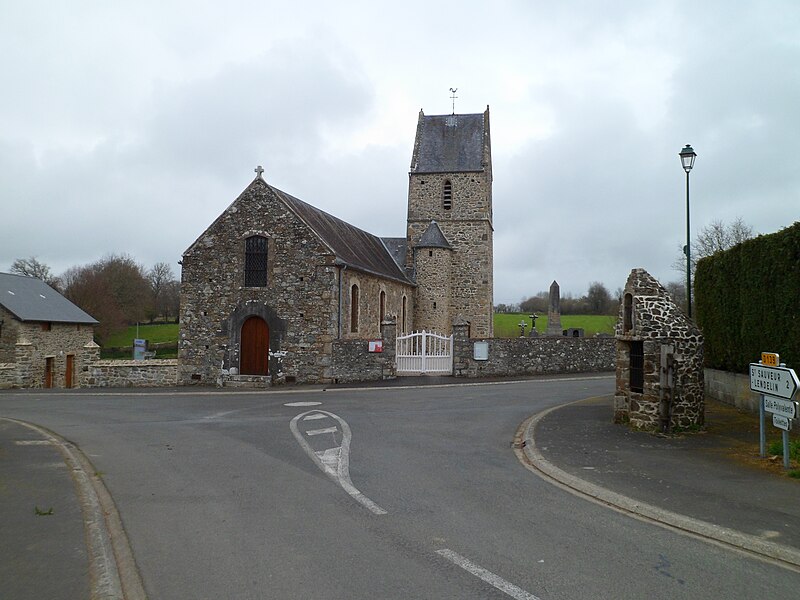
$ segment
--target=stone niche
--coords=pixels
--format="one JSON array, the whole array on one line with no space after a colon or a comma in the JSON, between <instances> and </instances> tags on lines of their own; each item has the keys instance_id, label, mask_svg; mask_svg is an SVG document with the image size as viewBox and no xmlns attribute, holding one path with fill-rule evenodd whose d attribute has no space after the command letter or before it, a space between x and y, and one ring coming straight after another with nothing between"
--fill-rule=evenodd
<instances>
[{"instance_id":1,"label":"stone niche","mask_svg":"<svg viewBox=\"0 0 800 600\"><path fill-rule=\"evenodd\" d=\"M701 332L677 305L659 282L643 269L633 269L625 285L616 332L616 389L614 401L614 423L629 423L634 427L645 430L669 432L677 428L702 427L704 420L703 338Z\"/></svg>"}]
</instances>

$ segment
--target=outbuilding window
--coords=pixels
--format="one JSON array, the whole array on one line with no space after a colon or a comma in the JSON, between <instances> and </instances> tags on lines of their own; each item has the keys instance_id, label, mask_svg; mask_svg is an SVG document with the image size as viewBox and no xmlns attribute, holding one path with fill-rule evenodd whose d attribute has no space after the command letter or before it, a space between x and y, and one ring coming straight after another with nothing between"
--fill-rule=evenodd
<instances>
[{"instance_id":1,"label":"outbuilding window","mask_svg":"<svg viewBox=\"0 0 800 600\"><path fill-rule=\"evenodd\" d=\"M630 344L630 392L643 393L644 379L644 362L643 341L632 341Z\"/></svg>"},{"instance_id":2,"label":"outbuilding window","mask_svg":"<svg viewBox=\"0 0 800 600\"><path fill-rule=\"evenodd\" d=\"M267 237L256 235L247 238L245 241L245 254L244 283L245 287L263 287L267 285L267 264L268 242Z\"/></svg>"}]
</instances>

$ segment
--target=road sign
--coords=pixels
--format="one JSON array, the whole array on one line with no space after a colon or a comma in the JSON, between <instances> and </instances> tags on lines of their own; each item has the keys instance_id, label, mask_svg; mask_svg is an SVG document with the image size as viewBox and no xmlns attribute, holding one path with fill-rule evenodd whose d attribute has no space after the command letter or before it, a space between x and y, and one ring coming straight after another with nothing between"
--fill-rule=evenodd
<instances>
[{"instance_id":1,"label":"road sign","mask_svg":"<svg viewBox=\"0 0 800 600\"><path fill-rule=\"evenodd\" d=\"M797 415L797 403L769 396L764 396L764 407L767 412L783 416L789 419L794 419Z\"/></svg>"},{"instance_id":2,"label":"road sign","mask_svg":"<svg viewBox=\"0 0 800 600\"><path fill-rule=\"evenodd\" d=\"M778 428L787 431L791 430L791 420L783 416L776 414L772 414L773 421L773 425Z\"/></svg>"},{"instance_id":3,"label":"road sign","mask_svg":"<svg viewBox=\"0 0 800 600\"><path fill-rule=\"evenodd\" d=\"M764 365L769 366L776 367L780 366L780 359L779 354L775 353L761 352L761 361Z\"/></svg>"},{"instance_id":4,"label":"road sign","mask_svg":"<svg viewBox=\"0 0 800 600\"><path fill-rule=\"evenodd\" d=\"M793 397L800 383L794 370L783 367L771 367L757 363L750 363L750 389L755 392L789 400Z\"/></svg>"}]
</instances>

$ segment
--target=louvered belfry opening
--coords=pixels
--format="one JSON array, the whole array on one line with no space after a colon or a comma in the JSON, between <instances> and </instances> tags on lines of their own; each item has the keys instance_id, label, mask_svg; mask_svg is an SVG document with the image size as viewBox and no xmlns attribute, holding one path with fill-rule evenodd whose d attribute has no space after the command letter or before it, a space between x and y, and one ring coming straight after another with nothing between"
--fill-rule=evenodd
<instances>
[{"instance_id":1,"label":"louvered belfry opening","mask_svg":"<svg viewBox=\"0 0 800 600\"><path fill-rule=\"evenodd\" d=\"M450 181L446 180L443 187L443 210L451 210L452 206L452 185Z\"/></svg>"},{"instance_id":2,"label":"louvered belfry opening","mask_svg":"<svg viewBox=\"0 0 800 600\"><path fill-rule=\"evenodd\" d=\"M267 255L268 249L267 242L267 238L262 236L251 236L246 239L245 244L245 267L244 271L245 277L244 287L263 287L267 285Z\"/></svg>"}]
</instances>

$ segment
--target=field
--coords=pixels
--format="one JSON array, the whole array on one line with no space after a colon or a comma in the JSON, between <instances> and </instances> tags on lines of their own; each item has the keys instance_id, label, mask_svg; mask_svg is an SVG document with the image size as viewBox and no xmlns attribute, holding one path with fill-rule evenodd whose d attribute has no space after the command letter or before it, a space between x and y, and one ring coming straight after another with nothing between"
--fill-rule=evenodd
<instances>
[{"instance_id":1,"label":"field","mask_svg":"<svg viewBox=\"0 0 800 600\"><path fill-rule=\"evenodd\" d=\"M147 339L151 344L156 343L171 343L178 344L179 326L175 323L146 325L140 324L138 327L138 339ZM118 333L110 337L104 346L111 347L132 347L133 340L137 338L137 325L128 326L127 330Z\"/></svg>"},{"instance_id":2,"label":"field","mask_svg":"<svg viewBox=\"0 0 800 600\"><path fill-rule=\"evenodd\" d=\"M138 325L138 337L149 341L151 348L155 344L172 344L173 348L158 348L156 357L161 358L173 358L177 356L177 348L179 329L178 324L168 323L169 324ZM576 315L562 315L561 320L562 328L583 328L587 337L600 333L613 334L616 321L616 316ZM137 336L137 329L135 325L110 337L101 351L102 358L130 358L133 341ZM526 335L530 332L530 319L528 313L503 313L494 315L494 337L519 337L519 322L524 321L527 326L525 331ZM536 321L537 331L544 334L547 327L547 316L539 316Z\"/></svg>"},{"instance_id":3,"label":"field","mask_svg":"<svg viewBox=\"0 0 800 600\"><path fill-rule=\"evenodd\" d=\"M562 329L573 328L584 328L586 337L590 337L598 333L613 335L617 317L604 315L561 315L561 321ZM526 337L530 332L531 320L528 313L495 313L494 318L494 337L518 337L520 333L519 322L524 321L527 326L525 330ZM542 334L546 332L548 320L546 316L539 316L536 320L536 330Z\"/></svg>"},{"instance_id":4,"label":"field","mask_svg":"<svg viewBox=\"0 0 800 600\"><path fill-rule=\"evenodd\" d=\"M179 330L179 325L175 323L157 324L147 325L139 324L138 329L138 338L148 340L150 349L156 351L156 358L176 358ZM137 338L137 326L134 325L110 337L101 349L101 359L130 359L132 355L133 340ZM154 348L155 344L162 345L162 347Z\"/></svg>"}]
</instances>

